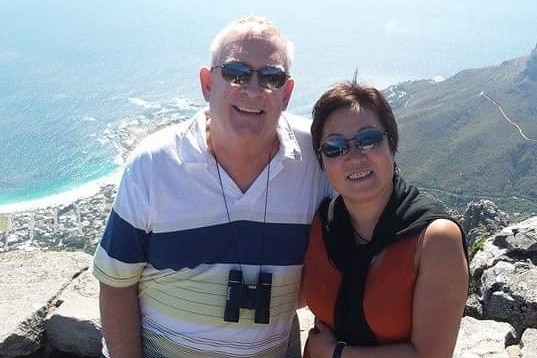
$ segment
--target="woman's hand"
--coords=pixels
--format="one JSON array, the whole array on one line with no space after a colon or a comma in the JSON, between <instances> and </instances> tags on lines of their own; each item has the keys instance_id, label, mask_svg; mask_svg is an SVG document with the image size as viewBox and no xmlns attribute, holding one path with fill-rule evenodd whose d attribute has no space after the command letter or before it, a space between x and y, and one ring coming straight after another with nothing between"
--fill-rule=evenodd
<instances>
[{"instance_id":1,"label":"woman's hand","mask_svg":"<svg viewBox=\"0 0 537 358\"><path fill-rule=\"evenodd\" d=\"M332 357L333 352L336 345L337 341L334 336L331 329L326 325L321 322L316 320L315 327L310 330L308 336L307 346L309 355L312 358L328 358Z\"/></svg>"}]
</instances>

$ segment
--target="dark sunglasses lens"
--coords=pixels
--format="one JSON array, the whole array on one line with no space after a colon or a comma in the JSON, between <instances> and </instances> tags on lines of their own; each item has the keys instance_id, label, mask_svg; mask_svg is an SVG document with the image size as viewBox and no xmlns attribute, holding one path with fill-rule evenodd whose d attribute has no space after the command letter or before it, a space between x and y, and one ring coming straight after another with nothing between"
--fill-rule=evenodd
<instances>
[{"instance_id":1,"label":"dark sunglasses lens","mask_svg":"<svg viewBox=\"0 0 537 358\"><path fill-rule=\"evenodd\" d=\"M246 83L250 80L252 73L250 67L243 63L239 62L230 62L222 65L221 70L222 76L226 81L231 82L238 84L242 84Z\"/></svg>"},{"instance_id":2,"label":"dark sunglasses lens","mask_svg":"<svg viewBox=\"0 0 537 358\"><path fill-rule=\"evenodd\" d=\"M267 88L279 88L283 86L287 80L288 76L282 69L274 67L266 67L258 71L260 85Z\"/></svg>"},{"instance_id":3,"label":"dark sunglasses lens","mask_svg":"<svg viewBox=\"0 0 537 358\"><path fill-rule=\"evenodd\" d=\"M377 129L368 129L358 134L355 138L354 143L358 149L368 149L376 147L382 143L384 136L385 132Z\"/></svg>"},{"instance_id":4,"label":"dark sunglasses lens","mask_svg":"<svg viewBox=\"0 0 537 358\"><path fill-rule=\"evenodd\" d=\"M322 144L321 149L324 155L330 158L334 158L338 156L343 155L347 153L349 149L347 142L342 138L334 138L326 141Z\"/></svg>"}]
</instances>

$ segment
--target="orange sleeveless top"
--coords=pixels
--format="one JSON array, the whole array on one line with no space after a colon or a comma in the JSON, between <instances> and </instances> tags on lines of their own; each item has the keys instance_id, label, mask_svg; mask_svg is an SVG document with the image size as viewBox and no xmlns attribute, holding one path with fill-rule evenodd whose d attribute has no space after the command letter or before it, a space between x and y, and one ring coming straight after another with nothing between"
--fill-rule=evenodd
<instances>
[{"instance_id":1,"label":"orange sleeveless top","mask_svg":"<svg viewBox=\"0 0 537 358\"><path fill-rule=\"evenodd\" d=\"M415 234L387 247L378 255L374 259L367 276L363 302L365 317L369 326L380 344L385 344L410 341L412 325L412 313L413 295L417 272L415 261L416 248L419 235ZM309 307L318 319L333 328L334 324L334 310L341 280L341 274L328 258L322 233L321 222L317 214L312 224L309 241L303 268L302 289L303 295Z\"/></svg>"}]
</instances>

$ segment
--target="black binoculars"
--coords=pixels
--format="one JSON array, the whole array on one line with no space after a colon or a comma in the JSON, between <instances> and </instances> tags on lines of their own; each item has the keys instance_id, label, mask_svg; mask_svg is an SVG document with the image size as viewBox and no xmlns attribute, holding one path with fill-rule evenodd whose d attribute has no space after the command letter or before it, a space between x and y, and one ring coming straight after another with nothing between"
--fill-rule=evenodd
<instances>
[{"instance_id":1,"label":"black binoculars","mask_svg":"<svg viewBox=\"0 0 537 358\"><path fill-rule=\"evenodd\" d=\"M224 316L224 321L229 322L238 322L241 308L250 310L255 309L255 314L254 323L268 324L270 317L270 305L272 278L272 273L260 272L258 277L258 281L257 285L250 285L243 282L243 275L241 270L234 270L229 271L227 290L227 295Z\"/></svg>"}]
</instances>

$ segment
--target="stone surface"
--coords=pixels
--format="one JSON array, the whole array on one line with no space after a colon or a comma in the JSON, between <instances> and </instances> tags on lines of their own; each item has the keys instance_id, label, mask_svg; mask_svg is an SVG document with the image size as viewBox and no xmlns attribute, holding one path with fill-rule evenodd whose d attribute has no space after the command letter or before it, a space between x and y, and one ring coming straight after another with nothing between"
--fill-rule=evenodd
<instances>
[{"instance_id":1,"label":"stone surface","mask_svg":"<svg viewBox=\"0 0 537 358\"><path fill-rule=\"evenodd\" d=\"M526 328L537 328L537 218L533 217L521 223L504 228L501 232L488 238L485 243L482 251L476 254L470 265L473 292L477 297L466 310L474 317L476 312L482 312L479 318L508 322L521 334ZM479 303L482 307L479 311Z\"/></svg>"},{"instance_id":2,"label":"stone surface","mask_svg":"<svg viewBox=\"0 0 537 358\"><path fill-rule=\"evenodd\" d=\"M0 317L0 356L12 356L27 355L39 349L44 341L43 331L44 327L43 321L50 304L64 287L73 279L73 275L87 269L92 257L83 253L66 252L12 251L0 255Z\"/></svg>"},{"instance_id":3,"label":"stone surface","mask_svg":"<svg viewBox=\"0 0 537 358\"><path fill-rule=\"evenodd\" d=\"M519 333L528 327L537 328L537 268L518 268L514 264L502 271L500 263L486 272L483 286L481 290L482 294L483 318L498 320L511 323L515 327ZM496 273L496 278L491 277Z\"/></svg>"},{"instance_id":4,"label":"stone surface","mask_svg":"<svg viewBox=\"0 0 537 358\"><path fill-rule=\"evenodd\" d=\"M466 304L464 315L466 316L470 316L476 318L480 320L483 315L481 302L479 301L479 297L475 294L470 294L467 299Z\"/></svg>"},{"instance_id":5,"label":"stone surface","mask_svg":"<svg viewBox=\"0 0 537 358\"><path fill-rule=\"evenodd\" d=\"M454 353L453 358L510 358L506 348L513 339L515 333L513 327L506 323L497 322L488 320L482 321L469 317L464 317L462 321Z\"/></svg>"},{"instance_id":6,"label":"stone surface","mask_svg":"<svg viewBox=\"0 0 537 358\"><path fill-rule=\"evenodd\" d=\"M537 231L534 229L520 229L521 231L517 230L516 234L507 236L506 239L506 245L509 251L514 251L519 250L524 251L528 254L537 251Z\"/></svg>"},{"instance_id":7,"label":"stone surface","mask_svg":"<svg viewBox=\"0 0 537 358\"><path fill-rule=\"evenodd\" d=\"M520 347L517 345L513 345L506 347L506 349L507 353L510 358L520 358Z\"/></svg>"},{"instance_id":8,"label":"stone surface","mask_svg":"<svg viewBox=\"0 0 537 358\"><path fill-rule=\"evenodd\" d=\"M70 284L59 297L56 309L51 309L45 321L45 328L47 335L48 342L54 347L62 352L71 353L84 356L99 356L101 349L100 318L98 303L98 281L86 270Z\"/></svg>"},{"instance_id":9,"label":"stone surface","mask_svg":"<svg viewBox=\"0 0 537 358\"><path fill-rule=\"evenodd\" d=\"M507 216L503 211L499 210L495 204L491 201L486 199L481 199L481 200L469 203L463 216L462 222L462 226L467 235L467 240L468 244L471 244L477 240L490 235L498 231L507 225Z\"/></svg>"},{"instance_id":10,"label":"stone surface","mask_svg":"<svg viewBox=\"0 0 537 358\"><path fill-rule=\"evenodd\" d=\"M533 358L537 357L537 329L528 329L523 333L520 345L520 358Z\"/></svg>"}]
</instances>

